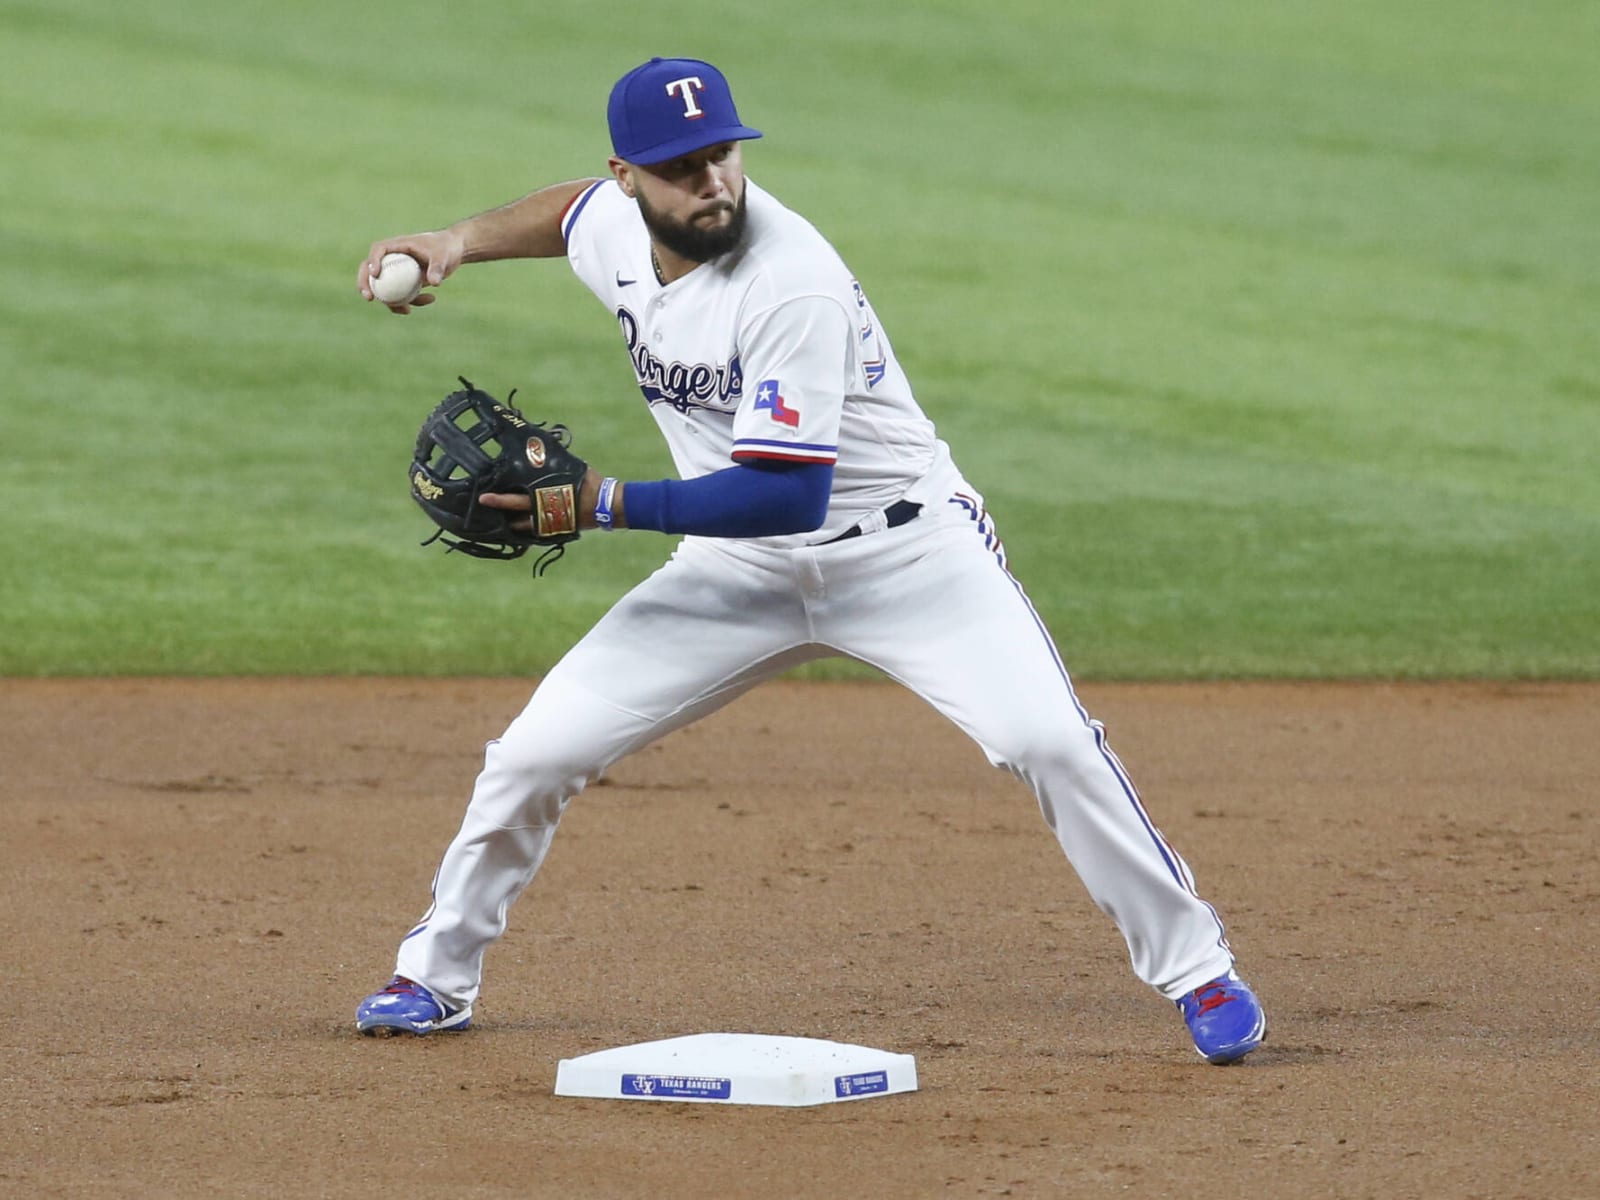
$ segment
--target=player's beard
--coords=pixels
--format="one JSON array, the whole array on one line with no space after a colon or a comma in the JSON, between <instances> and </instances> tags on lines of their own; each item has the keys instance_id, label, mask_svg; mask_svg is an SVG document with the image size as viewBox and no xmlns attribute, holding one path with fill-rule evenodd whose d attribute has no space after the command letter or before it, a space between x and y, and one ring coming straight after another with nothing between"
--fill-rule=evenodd
<instances>
[{"instance_id":1,"label":"player's beard","mask_svg":"<svg viewBox=\"0 0 1600 1200\"><path fill-rule=\"evenodd\" d=\"M724 225L705 228L694 223L675 220L652 208L642 194L636 194L639 211L653 239L676 255L697 263L705 263L736 249L743 241L746 225L746 199L748 192L743 190L737 203L729 204L731 219Z\"/></svg>"}]
</instances>

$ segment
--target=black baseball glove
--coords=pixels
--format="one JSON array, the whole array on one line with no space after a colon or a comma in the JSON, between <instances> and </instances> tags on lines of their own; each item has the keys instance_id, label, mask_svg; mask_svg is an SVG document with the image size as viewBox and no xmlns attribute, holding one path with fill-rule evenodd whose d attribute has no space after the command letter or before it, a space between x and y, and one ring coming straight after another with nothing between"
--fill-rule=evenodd
<instances>
[{"instance_id":1,"label":"black baseball glove","mask_svg":"<svg viewBox=\"0 0 1600 1200\"><path fill-rule=\"evenodd\" d=\"M515 392L503 404L462 377L463 390L452 392L431 412L419 431L410 472L410 493L439 528L423 545L442 540L448 549L483 558L509 560L521 557L532 545L550 548L535 564L536 575L565 552L565 545L578 539L578 493L589 467L567 449L571 436L565 426L530 423L510 402ZM482 506L477 499L482 493L528 493L533 503L531 531L511 527L526 514Z\"/></svg>"}]
</instances>

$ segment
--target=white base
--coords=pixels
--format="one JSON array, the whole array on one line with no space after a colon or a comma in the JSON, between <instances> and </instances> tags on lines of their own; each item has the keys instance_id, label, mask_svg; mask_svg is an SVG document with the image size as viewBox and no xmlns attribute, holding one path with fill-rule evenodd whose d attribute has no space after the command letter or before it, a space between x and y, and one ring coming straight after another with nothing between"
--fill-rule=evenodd
<instances>
[{"instance_id":1,"label":"white base","mask_svg":"<svg viewBox=\"0 0 1600 1200\"><path fill-rule=\"evenodd\" d=\"M559 1061L554 1094L564 1096L783 1106L807 1106L917 1090L915 1057L862 1046L816 1039L729 1033L706 1033L620 1047Z\"/></svg>"}]
</instances>

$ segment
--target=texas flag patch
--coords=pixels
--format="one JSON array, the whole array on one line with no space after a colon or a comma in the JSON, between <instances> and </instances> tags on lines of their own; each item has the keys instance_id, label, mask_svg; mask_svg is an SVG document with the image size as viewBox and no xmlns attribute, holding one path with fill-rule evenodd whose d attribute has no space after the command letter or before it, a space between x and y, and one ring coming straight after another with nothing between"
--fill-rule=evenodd
<instances>
[{"instance_id":1,"label":"texas flag patch","mask_svg":"<svg viewBox=\"0 0 1600 1200\"><path fill-rule=\"evenodd\" d=\"M758 411L766 411L770 413L773 420L791 427L798 427L800 418L798 410L788 407L783 396L780 381L775 378L761 381L756 388L753 408Z\"/></svg>"}]
</instances>

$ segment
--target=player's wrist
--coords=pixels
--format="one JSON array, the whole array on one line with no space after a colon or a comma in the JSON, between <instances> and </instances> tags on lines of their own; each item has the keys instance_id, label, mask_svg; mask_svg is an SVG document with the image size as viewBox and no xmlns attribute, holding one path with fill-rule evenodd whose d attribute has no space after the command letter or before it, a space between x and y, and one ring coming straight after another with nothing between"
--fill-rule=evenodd
<instances>
[{"instance_id":1,"label":"player's wrist","mask_svg":"<svg viewBox=\"0 0 1600 1200\"><path fill-rule=\"evenodd\" d=\"M620 502L622 487L621 481L615 477L604 477L598 486L594 504L593 515L596 528L607 532L623 527L620 521Z\"/></svg>"}]
</instances>

